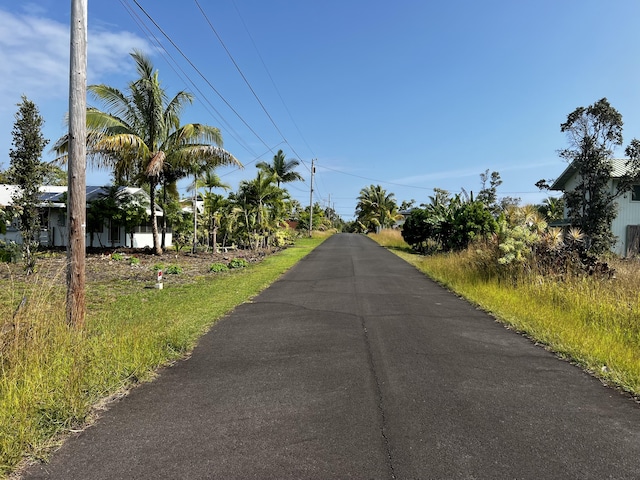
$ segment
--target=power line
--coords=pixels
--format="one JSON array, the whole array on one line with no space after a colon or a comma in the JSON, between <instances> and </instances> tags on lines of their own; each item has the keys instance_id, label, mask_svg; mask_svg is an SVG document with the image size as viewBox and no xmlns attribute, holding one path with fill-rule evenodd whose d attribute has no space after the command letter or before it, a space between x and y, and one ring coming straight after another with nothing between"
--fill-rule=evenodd
<instances>
[{"instance_id":1,"label":"power line","mask_svg":"<svg viewBox=\"0 0 640 480\"><path fill-rule=\"evenodd\" d=\"M219 97L228 107L256 137L258 139L262 142L265 147L270 148L269 146L262 138L233 107L226 99L212 84L203 74L198 68L186 55L180 48L147 12L139 3L137 0L132 0L145 15L171 44L189 64L207 84Z\"/></svg>"},{"instance_id":2,"label":"power line","mask_svg":"<svg viewBox=\"0 0 640 480\"><path fill-rule=\"evenodd\" d=\"M286 138L277 125L258 96L246 77L240 68L211 22L197 0L194 0L195 3L211 29L227 54L238 72L260 106L280 135L286 143Z\"/></svg>"},{"instance_id":3,"label":"power line","mask_svg":"<svg viewBox=\"0 0 640 480\"><path fill-rule=\"evenodd\" d=\"M289 143L284 134L280 129L253 88L249 81L240 68L238 64L219 34L197 0L194 0L195 3L209 26L243 80L262 109L278 133L285 142L308 170L309 168L303 160L301 156L296 152L294 147ZM273 84L273 80L268 71L265 64L265 68ZM258 56L262 59L258 51ZM280 97L283 103L284 104L282 97ZM276 87L276 91L279 93Z\"/></svg>"},{"instance_id":4,"label":"power line","mask_svg":"<svg viewBox=\"0 0 640 480\"><path fill-rule=\"evenodd\" d=\"M232 2L250 40L266 72L288 115L300 136L314 158L316 156L312 149L309 145L297 124L293 117L278 88L255 42L239 10L235 1Z\"/></svg>"},{"instance_id":5,"label":"power line","mask_svg":"<svg viewBox=\"0 0 640 480\"><path fill-rule=\"evenodd\" d=\"M225 119L224 117L216 108L190 77L180 66L173 56L164 48L161 42L153 32L146 26L144 22L134 10L124 0L120 0L120 2L145 36L153 43L157 46L168 65L176 74L180 78L187 84L190 84L193 89L199 93L198 100L209 114L217 121L226 125L231 137L250 154L255 156L256 154ZM217 116L208 108L209 106L217 115Z\"/></svg>"}]
</instances>

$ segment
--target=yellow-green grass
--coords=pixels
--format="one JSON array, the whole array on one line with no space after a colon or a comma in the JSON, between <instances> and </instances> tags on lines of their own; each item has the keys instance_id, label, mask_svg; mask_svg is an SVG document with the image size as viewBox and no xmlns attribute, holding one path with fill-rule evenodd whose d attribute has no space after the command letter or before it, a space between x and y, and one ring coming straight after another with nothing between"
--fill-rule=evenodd
<instances>
[{"instance_id":1,"label":"yellow-green grass","mask_svg":"<svg viewBox=\"0 0 640 480\"><path fill-rule=\"evenodd\" d=\"M28 285L3 281L0 293L0 313L5 321L1 324L0 347L0 477L9 473L25 458L38 458L47 454L63 432L82 427L89 420L93 407L101 400L118 393L139 382L151 379L158 367L185 356L194 347L198 339L217 320L236 306L259 293L327 237L315 236L298 240L295 245L246 268L205 276L192 283L160 290L131 285L87 285L87 312L86 327L81 331L67 327L65 319L64 289L48 287L38 280ZM13 318L23 296L29 299Z\"/></svg>"},{"instance_id":2,"label":"yellow-green grass","mask_svg":"<svg viewBox=\"0 0 640 480\"><path fill-rule=\"evenodd\" d=\"M514 282L490 278L475 269L475 253L471 250L465 252L424 256L408 253L394 245L397 254L435 280L493 315L502 322L523 333L560 355L569 359L608 382L636 395L640 395L640 264L633 260L620 260L609 262L616 270L616 278L576 277L554 278L532 277Z\"/></svg>"}]
</instances>

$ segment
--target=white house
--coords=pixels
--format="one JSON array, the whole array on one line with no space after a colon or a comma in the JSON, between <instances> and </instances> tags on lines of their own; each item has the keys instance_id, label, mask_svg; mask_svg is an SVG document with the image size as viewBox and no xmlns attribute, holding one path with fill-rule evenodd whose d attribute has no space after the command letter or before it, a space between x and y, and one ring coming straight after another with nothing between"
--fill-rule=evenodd
<instances>
[{"instance_id":1,"label":"white house","mask_svg":"<svg viewBox=\"0 0 640 480\"><path fill-rule=\"evenodd\" d=\"M67 191L67 186L43 186L40 190L40 211L42 228L40 238L40 245L54 247L66 247L68 238L66 205L65 198ZM153 237L150 219L136 227L133 234L133 245L131 245L131 237L124 227L117 225L108 218L100 231L86 234L86 247L109 247L144 248L153 246ZM0 184L0 206L4 208L10 207L12 203L12 198L18 187L12 185ZM87 203L108 193L108 187L98 186L86 186L86 193ZM1 240L21 242L21 235L14 222L7 225L7 231L5 235L0 235ZM148 203L148 195L142 188L120 187L115 196L128 194L134 196L141 195ZM165 246L172 246L172 234L169 228L165 238ZM156 206L157 224L161 224L163 212L160 207ZM147 207L147 214L150 218L151 211Z\"/></svg>"},{"instance_id":2,"label":"white house","mask_svg":"<svg viewBox=\"0 0 640 480\"><path fill-rule=\"evenodd\" d=\"M617 215L612 224L612 232L618 238L613 250L617 255L628 256L640 255L640 185L634 185L632 190L616 199L617 207ZM579 181L576 169L571 163L565 170L553 183L550 188L552 190L565 192L573 190ZM625 165L627 160L623 159L613 159L612 163L614 167L612 177L609 182L609 188L614 191L616 184L626 171ZM567 213L565 209L565 218Z\"/></svg>"}]
</instances>

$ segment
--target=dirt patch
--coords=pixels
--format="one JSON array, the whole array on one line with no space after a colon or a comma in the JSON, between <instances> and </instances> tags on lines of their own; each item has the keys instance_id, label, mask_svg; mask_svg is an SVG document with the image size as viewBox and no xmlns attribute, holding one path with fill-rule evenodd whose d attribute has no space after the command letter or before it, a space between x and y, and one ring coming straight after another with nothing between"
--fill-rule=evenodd
<instances>
[{"instance_id":1,"label":"dirt patch","mask_svg":"<svg viewBox=\"0 0 640 480\"><path fill-rule=\"evenodd\" d=\"M189 283L200 277L209 273L210 266L214 263L228 264L231 260L239 258L251 263L257 263L276 250L230 250L226 252L198 252L194 254L188 251L177 252L171 249L159 256L148 252L123 249L87 252L85 259L86 283L107 283L113 281L124 281L154 284L157 278L156 269L162 267L165 281L169 281L173 284ZM38 253L37 264L37 277L51 283L63 285L66 281L66 251L47 251ZM0 281L5 280L23 281L28 279L21 263L0 264ZM180 273L168 273L172 271Z\"/></svg>"}]
</instances>

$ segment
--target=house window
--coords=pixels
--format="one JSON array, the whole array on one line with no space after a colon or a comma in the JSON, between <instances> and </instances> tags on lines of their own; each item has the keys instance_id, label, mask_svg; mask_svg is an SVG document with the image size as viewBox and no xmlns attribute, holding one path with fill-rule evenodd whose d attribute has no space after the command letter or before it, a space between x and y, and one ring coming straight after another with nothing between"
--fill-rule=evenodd
<instances>
[{"instance_id":1,"label":"house window","mask_svg":"<svg viewBox=\"0 0 640 480\"><path fill-rule=\"evenodd\" d=\"M65 211L58 213L58 226L62 227L66 226L67 215Z\"/></svg>"},{"instance_id":2,"label":"house window","mask_svg":"<svg viewBox=\"0 0 640 480\"><path fill-rule=\"evenodd\" d=\"M121 241L120 237L121 231L121 230L120 226L111 221L110 223L109 234L109 239L111 244L119 244Z\"/></svg>"},{"instance_id":3,"label":"house window","mask_svg":"<svg viewBox=\"0 0 640 480\"><path fill-rule=\"evenodd\" d=\"M640 202L640 185L634 185L632 188L632 190L631 201L635 201Z\"/></svg>"},{"instance_id":4,"label":"house window","mask_svg":"<svg viewBox=\"0 0 640 480\"><path fill-rule=\"evenodd\" d=\"M139 225L135 227L135 233L152 233L152 226L150 222L149 221L145 221L142 225Z\"/></svg>"}]
</instances>

